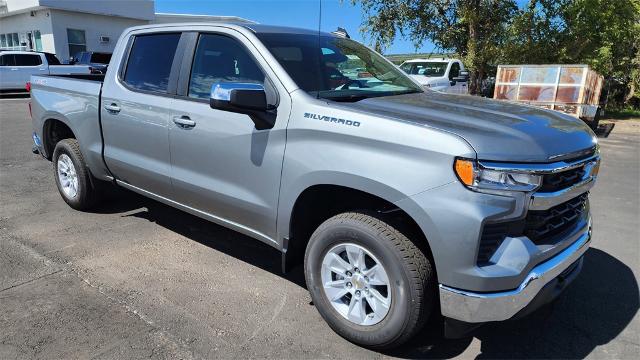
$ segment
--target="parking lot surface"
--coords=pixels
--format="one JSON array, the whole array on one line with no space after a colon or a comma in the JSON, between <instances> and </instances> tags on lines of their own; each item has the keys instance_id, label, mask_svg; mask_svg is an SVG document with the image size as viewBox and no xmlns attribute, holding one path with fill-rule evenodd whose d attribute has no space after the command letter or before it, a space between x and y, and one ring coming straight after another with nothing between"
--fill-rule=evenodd
<instances>
[{"instance_id":1,"label":"parking lot surface","mask_svg":"<svg viewBox=\"0 0 640 360\"><path fill-rule=\"evenodd\" d=\"M401 348L384 354L357 347L336 335L319 316L305 289L301 267L284 276L280 272L280 254L270 247L229 230L124 190L113 190L107 202L93 212L77 212L67 206L56 191L51 164L31 152L31 126L26 99L0 99L0 358L255 358L591 358L604 359L635 358L640 351L639 291L637 281L640 271L640 122L619 122L608 138L601 138L603 165L591 202L595 228L592 248L587 252L582 273L550 310L521 321L488 325L466 340L443 340L430 328Z\"/></svg>"}]
</instances>

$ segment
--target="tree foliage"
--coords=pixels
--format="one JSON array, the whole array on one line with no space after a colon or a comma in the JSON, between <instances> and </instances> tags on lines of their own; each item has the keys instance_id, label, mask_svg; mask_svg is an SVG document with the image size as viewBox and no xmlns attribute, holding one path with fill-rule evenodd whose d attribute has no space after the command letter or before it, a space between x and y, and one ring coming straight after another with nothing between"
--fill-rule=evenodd
<instances>
[{"instance_id":1,"label":"tree foliage","mask_svg":"<svg viewBox=\"0 0 640 360\"><path fill-rule=\"evenodd\" d=\"M363 6L364 16L361 30L379 50L383 50L398 36L412 40L416 47L428 39L444 51L453 51L460 55L472 74L472 93L479 89L478 79L482 78L493 65L509 63L586 63L605 76L615 78L626 86L625 100L633 99L638 88L640 37L640 0L530 0L526 1L506 0L350 0Z\"/></svg>"}]
</instances>

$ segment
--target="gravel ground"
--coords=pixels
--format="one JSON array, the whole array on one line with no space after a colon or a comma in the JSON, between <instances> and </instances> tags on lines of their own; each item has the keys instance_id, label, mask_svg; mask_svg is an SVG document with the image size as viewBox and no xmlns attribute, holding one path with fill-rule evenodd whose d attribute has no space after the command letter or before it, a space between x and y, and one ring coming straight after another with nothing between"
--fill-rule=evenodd
<instances>
[{"instance_id":1,"label":"gravel ground","mask_svg":"<svg viewBox=\"0 0 640 360\"><path fill-rule=\"evenodd\" d=\"M452 341L440 340L430 328L401 349L386 353L372 352L349 343L332 332L315 310L305 289L300 267L282 276L279 253L265 245L234 232L126 191L114 191L111 199L93 213L81 213L68 208L56 191L50 163L31 153L31 124L25 99L1 99L0 110L0 358L251 358L560 358L590 358L604 359L635 358L640 351L639 294L637 280L640 273L640 169L640 122L618 122L608 138L601 138L603 162L598 186L591 192L595 228L593 245L586 255L583 272L549 312L522 321L488 325L472 338Z\"/></svg>"}]
</instances>

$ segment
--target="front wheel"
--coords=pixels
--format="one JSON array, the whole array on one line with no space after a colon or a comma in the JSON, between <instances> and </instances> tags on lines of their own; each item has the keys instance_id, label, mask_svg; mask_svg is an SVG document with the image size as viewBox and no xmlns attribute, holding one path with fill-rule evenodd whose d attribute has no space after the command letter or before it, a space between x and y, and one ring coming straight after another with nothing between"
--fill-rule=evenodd
<instances>
[{"instance_id":1,"label":"front wheel","mask_svg":"<svg viewBox=\"0 0 640 360\"><path fill-rule=\"evenodd\" d=\"M337 215L324 222L312 235L305 254L305 272L307 284L313 301L321 315L333 330L348 340L363 346L379 349L397 347L412 337L423 326L435 303L435 278L430 261L420 249L403 234L390 225L379 219L365 214L352 212Z\"/></svg>"}]
</instances>

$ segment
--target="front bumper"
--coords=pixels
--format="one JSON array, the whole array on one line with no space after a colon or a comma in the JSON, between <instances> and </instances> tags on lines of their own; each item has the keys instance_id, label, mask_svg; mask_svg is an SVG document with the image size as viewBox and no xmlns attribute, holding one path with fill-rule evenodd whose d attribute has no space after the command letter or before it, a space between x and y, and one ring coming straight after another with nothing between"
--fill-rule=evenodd
<instances>
[{"instance_id":1,"label":"front bumper","mask_svg":"<svg viewBox=\"0 0 640 360\"><path fill-rule=\"evenodd\" d=\"M576 241L561 252L532 269L518 288L509 291L493 292L486 293L465 291L449 287L441 284L439 290L441 309L443 316L468 323L480 323L506 320L515 316L528 306L546 285L560 276L575 263L579 261L588 248L591 240L591 223L586 230Z\"/></svg>"}]
</instances>

